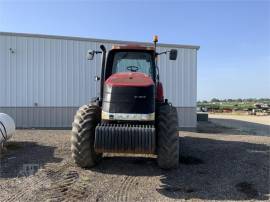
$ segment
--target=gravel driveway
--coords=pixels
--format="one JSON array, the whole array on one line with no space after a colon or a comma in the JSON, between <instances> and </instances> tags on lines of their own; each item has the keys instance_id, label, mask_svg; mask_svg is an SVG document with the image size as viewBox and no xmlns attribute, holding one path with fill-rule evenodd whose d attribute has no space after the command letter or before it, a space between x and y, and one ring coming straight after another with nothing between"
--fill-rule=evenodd
<instances>
[{"instance_id":1,"label":"gravel driveway","mask_svg":"<svg viewBox=\"0 0 270 202\"><path fill-rule=\"evenodd\" d=\"M253 134L264 135L270 136L270 116L259 116L243 115L223 114L209 114L209 117L212 122L226 127L231 127L238 128L239 130Z\"/></svg>"},{"instance_id":2,"label":"gravel driveway","mask_svg":"<svg viewBox=\"0 0 270 202\"><path fill-rule=\"evenodd\" d=\"M181 156L179 170L165 171L158 168L154 156L144 157L135 157L106 155L98 166L90 170L81 169L75 166L70 158L69 131L61 130L19 130L8 145L8 152L0 160L0 201L125 201L154 201L187 200L199 201L212 200L269 200L270 179L269 172L270 156L269 151L270 137L255 135L237 129L227 128L209 123L200 123L197 132L183 131L179 133L181 143L180 152Z\"/></svg>"}]
</instances>

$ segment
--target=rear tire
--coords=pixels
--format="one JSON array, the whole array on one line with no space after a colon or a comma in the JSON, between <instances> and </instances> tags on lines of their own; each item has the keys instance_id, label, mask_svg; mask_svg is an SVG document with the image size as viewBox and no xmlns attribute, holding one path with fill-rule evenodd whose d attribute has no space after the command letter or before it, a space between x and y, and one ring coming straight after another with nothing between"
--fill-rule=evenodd
<instances>
[{"instance_id":1,"label":"rear tire","mask_svg":"<svg viewBox=\"0 0 270 202\"><path fill-rule=\"evenodd\" d=\"M93 105L85 105L80 107L76 114L74 118L74 122L72 124L71 147L72 157L77 165L83 168L87 168L95 166L101 158L101 154L97 154L94 149L95 132L95 128L101 119L101 110L99 106Z\"/></svg>"},{"instance_id":2,"label":"rear tire","mask_svg":"<svg viewBox=\"0 0 270 202\"><path fill-rule=\"evenodd\" d=\"M157 152L158 156L157 160L159 167L163 168L164 169L168 169L177 168L179 164L179 143L178 128L177 130L178 124L178 120L176 108L166 104L160 106L158 110L157 127L157 140L158 138L157 147Z\"/></svg>"}]
</instances>

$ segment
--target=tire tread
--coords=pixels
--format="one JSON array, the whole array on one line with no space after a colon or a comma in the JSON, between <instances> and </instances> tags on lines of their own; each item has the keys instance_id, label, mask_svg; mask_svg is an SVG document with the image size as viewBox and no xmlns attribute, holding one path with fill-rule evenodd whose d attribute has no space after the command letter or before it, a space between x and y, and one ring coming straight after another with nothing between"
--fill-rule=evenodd
<instances>
[{"instance_id":1,"label":"tire tread","mask_svg":"<svg viewBox=\"0 0 270 202\"><path fill-rule=\"evenodd\" d=\"M73 159L77 165L83 168L87 168L95 166L101 157L101 154L97 154L94 149L95 127L100 121L101 111L99 106L93 105L85 105L80 107L74 117L74 122L72 123L71 142L71 151Z\"/></svg>"},{"instance_id":2,"label":"tire tread","mask_svg":"<svg viewBox=\"0 0 270 202\"><path fill-rule=\"evenodd\" d=\"M158 113L157 127L158 131L158 144L157 149L158 157L157 161L160 168L167 169L177 168L179 164L179 143L178 128L177 130L178 124L178 120L176 108L167 104L166 104L159 106Z\"/></svg>"}]
</instances>

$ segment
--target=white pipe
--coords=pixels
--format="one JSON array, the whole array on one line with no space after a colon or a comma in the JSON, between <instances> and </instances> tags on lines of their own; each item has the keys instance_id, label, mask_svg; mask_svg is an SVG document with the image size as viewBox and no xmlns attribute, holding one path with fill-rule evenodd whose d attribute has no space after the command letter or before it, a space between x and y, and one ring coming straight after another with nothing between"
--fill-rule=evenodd
<instances>
[{"instance_id":1,"label":"white pipe","mask_svg":"<svg viewBox=\"0 0 270 202\"><path fill-rule=\"evenodd\" d=\"M0 113L0 144L2 144L12 137L12 136L15 132L15 125L14 121L9 115L2 113Z\"/></svg>"}]
</instances>

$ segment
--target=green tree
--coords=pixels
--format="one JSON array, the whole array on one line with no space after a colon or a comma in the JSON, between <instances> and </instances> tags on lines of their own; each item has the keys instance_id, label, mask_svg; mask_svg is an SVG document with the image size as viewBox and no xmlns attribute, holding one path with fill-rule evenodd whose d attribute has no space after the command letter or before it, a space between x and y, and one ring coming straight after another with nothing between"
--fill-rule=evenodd
<instances>
[{"instance_id":1,"label":"green tree","mask_svg":"<svg viewBox=\"0 0 270 202\"><path fill-rule=\"evenodd\" d=\"M212 97L211 102L219 102L219 99L215 98L213 98Z\"/></svg>"}]
</instances>

